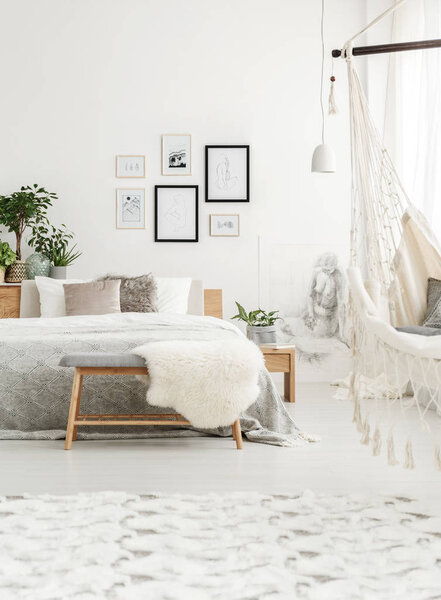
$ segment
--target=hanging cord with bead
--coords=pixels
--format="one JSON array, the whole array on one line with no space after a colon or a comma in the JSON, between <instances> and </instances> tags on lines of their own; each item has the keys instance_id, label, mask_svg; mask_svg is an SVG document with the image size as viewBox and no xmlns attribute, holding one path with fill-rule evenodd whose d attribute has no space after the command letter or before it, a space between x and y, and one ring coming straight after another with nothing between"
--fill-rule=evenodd
<instances>
[{"instance_id":1,"label":"hanging cord with bead","mask_svg":"<svg viewBox=\"0 0 441 600\"><path fill-rule=\"evenodd\" d=\"M328 101L329 105L328 112L329 115L334 115L338 113L338 109L335 98L335 83L336 79L334 75L334 59L332 62L332 71L330 79L331 84L330 85L330 91Z\"/></svg>"}]
</instances>

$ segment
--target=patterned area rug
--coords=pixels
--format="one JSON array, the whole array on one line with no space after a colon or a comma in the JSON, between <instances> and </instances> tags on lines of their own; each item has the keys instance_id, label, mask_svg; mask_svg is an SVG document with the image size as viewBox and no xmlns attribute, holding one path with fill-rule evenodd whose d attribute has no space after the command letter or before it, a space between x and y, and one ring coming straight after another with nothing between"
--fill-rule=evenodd
<instances>
[{"instance_id":1,"label":"patterned area rug","mask_svg":"<svg viewBox=\"0 0 441 600\"><path fill-rule=\"evenodd\" d=\"M0 599L5 600L96 600L103 599L128 600L214 600L218 599L251 600L304 598L314 600L375 599L426 600L440 598L441 580L441 520L419 513L415 502L397 497L319 496L308 491L299 496L271 496L255 494L204 495L200 496L156 494L142 497L113 492L59 496L30 496L0 499Z\"/></svg>"}]
</instances>

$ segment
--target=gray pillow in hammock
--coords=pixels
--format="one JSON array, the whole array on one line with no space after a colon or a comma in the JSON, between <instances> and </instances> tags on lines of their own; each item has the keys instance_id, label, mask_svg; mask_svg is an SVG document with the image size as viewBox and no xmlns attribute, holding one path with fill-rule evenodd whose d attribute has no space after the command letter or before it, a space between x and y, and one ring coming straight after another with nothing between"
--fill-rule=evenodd
<instances>
[{"instance_id":1,"label":"gray pillow in hammock","mask_svg":"<svg viewBox=\"0 0 441 600\"><path fill-rule=\"evenodd\" d=\"M395 329L400 332L420 335L425 336L437 336L441 335L441 328L430 327L422 326L403 326L401 327L396 327Z\"/></svg>"},{"instance_id":2,"label":"gray pillow in hammock","mask_svg":"<svg viewBox=\"0 0 441 600\"><path fill-rule=\"evenodd\" d=\"M427 311L423 322L423 326L437 328L441 328L441 280L433 278L428 278L427 303Z\"/></svg>"}]
</instances>

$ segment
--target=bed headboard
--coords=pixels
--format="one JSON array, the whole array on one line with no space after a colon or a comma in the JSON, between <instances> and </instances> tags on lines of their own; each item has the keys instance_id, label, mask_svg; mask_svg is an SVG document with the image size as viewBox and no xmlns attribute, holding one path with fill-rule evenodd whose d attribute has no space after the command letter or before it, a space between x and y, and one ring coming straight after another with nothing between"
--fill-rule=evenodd
<instances>
[{"instance_id":1,"label":"bed headboard","mask_svg":"<svg viewBox=\"0 0 441 600\"><path fill-rule=\"evenodd\" d=\"M202 281L198 280L192 280L189 294L187 314L211 316L222 318L222 289L204 290ZM31 280L23 280L21 287L20 318L31 318L40 317L40 302L39 293L35 281Z\"/></svg>"}]
</instances>

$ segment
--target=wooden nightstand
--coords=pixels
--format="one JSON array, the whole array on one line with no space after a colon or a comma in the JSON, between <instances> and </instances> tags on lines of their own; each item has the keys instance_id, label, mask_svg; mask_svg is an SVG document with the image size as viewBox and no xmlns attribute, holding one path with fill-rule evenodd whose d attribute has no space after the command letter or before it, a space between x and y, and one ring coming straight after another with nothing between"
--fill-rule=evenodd
<instances>
[{"instance_id":1,"label":"wooden nightstand","mask_svg":"<svg viewBox=\"0 0 441 600\"><path fill-rule=\"evenodd\" d=\"M269 372L284 372L284 392L285 400L291 402L295 402L295 346L289 346L277 349L263 346L259 347L264 355L266 367Z\"/></svg>"},{"instance_id":2,"label":"wooden nightstand","mask_svg":"<svg viewBox=\"0 0 441 600\"><path fill-rule=\"evenodd\" d=\"M20 314L20 308L21 286L20 284L11 284L5 283L0 285L0 318L19 318Z\"/></svg>"}]
</instances>

